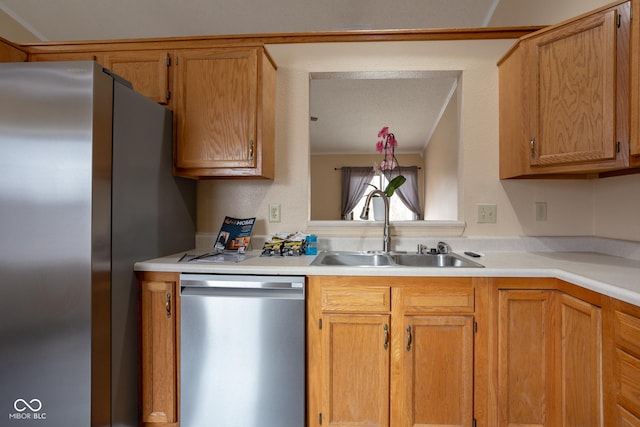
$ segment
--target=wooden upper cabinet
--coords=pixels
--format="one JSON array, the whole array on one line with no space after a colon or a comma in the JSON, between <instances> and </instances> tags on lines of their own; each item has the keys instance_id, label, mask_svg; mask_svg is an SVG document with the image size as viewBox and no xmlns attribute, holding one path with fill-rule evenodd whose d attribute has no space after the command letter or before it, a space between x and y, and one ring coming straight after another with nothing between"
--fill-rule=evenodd
<instances>
[{"instance_id":1,"label":"wooden upper cabinet","mask_svg":"<svg viewBox=\"0 0 640 427\"><path fill-rule=\"evenodd\" d=\"M21 50L16 47L11 43L1 38L0 39L0 62L23 62L27 60L27 53Z\"/></svg>"},{"instance_id":2,"label":"wooden upper cabinet","mask_svg":"<svg viewBox=\"0 0 640 427\"><path fill-rule=\"evenodd\" d=\"M524 37L500 64L500 128L501 178L524 176L570 174L583 174L591 176L629 167L629 53L630 3L626 2L611 8L601 10Z\"/></svg>"},{"instance_id":3,"label":"wooden upper cabinet","mask_svg":"<svg viewBox=\"0 0 640 427\"><path fill-rule=\"evenodd\" d=\"M166 51L152 51L135 51L109 52L104 55L103 65L114 73L124 78L132 83L134 90L161 104L165 105L169 103L170 98L169 75L169 69L171 62L170 54Z\"/></svg>"},{"instance_id":4,"label":"wooden upper cabinet","mask_svg":"<svg viewBox=\"0 0 640 427\"><path fill-rule=\"evenodd\" d=\"M527 40L526 45L530 52L529 65L531 91L529 113L531 136L531 165L549 165L589 161L614 159L616 152L615 128L616 50L616 10L611 10L584 19L575 23Z\"/></svg>"},{"instance_id":5,"label":"wooden upper cabinet","mask_svg":"<svg viewBox=\"0 0 640 427\"><path fill-rule=\"evenodd\" d=\"M273 178L273 150L275 110L275 68L262 47L228 48L183 50L178 52L175 70L176 76L174 112L175 122L174 171L176 175L191 177L228 177L239 176Z\"/></svg>"},{"instance_id":6,"label":"wooden upper cabinet","mask_svg":"<svg viewBox=\"0 0 640 427\"><path fill-rule=\"evenodd\" d=\"M632 156L640 156L640 43L636 43L640 38L640 19L634 19L631 23L631 40L637 41L631 44L632 51L630 56L631 72L631 84L630 91L631 95L630 102L630 137L631 143L630 152ZM632 8L637 12L640 8L640 0L632 0ZM634 163L640 161L637 157L633 158Z\"/></svg>"},{"instance_id":7,"label":"wooden upper cabinet","mask_svg":"<svg viewBox=\"0 0 640 427\"><path fill-rule=\"evenodd\" d=\"M104 63L104 59L103 54L94 52L48 52L46 53L33 53L29 54L29 62L59 61L95 61L103 65Z\"/></svg>"}]
</instances>

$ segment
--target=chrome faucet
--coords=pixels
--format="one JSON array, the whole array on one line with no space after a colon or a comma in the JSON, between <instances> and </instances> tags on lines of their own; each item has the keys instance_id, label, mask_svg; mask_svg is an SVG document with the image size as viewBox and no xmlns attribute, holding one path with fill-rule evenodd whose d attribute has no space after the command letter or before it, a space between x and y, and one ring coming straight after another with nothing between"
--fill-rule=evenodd
<instances>
[{"instance_id":1,"label":"chrome faucet","mask_svg":"<svg viewBox=\"0 0 640 427\"><path fill-rule=\"evenodd\" d=\"M387 195L382 191L378 189L374 189L367 196L364 206L363 210L360 216L361 219L366 220L369 218L369 206L371 198L375 195L382 197L384 202L384 217L383 240L383 252L388 253L390 246L390 238L389 215L389 199Z\"/></svg>"},{"instance_id":2,"label":"chrome faucet","mask_svg":"<svg viewBox=\"0 0 640 427\"><path fill-rule=\"evenodd\" d=\"M446 243L441 241L437 243L437 252L441 254L447 254L451 252L451 250L450 246Z\"/></svg>"}]
</instances>

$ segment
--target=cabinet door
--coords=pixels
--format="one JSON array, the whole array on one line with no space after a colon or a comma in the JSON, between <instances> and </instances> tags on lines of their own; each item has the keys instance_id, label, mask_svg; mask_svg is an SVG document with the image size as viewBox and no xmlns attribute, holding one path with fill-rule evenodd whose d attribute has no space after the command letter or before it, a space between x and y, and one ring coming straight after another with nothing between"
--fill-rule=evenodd
<instances>
[{"instance_id":1,"label":"cabinet door","mask_svg":"<svg viewBox=\"0 0 640 427\"><path fill-rule=\"evenodd\" d=\"M561 396L560 406L563 410L558 412L558 425L569 426L597 426L602 425L602 413L603 409L602 394L602 332L601 309L586 302L565 294L559 294L560 330L556 335L556 346L559 350L558 364L561 371L559 389Z\"/></svg>"},{"instance_id":2,"label":"cabinet door","mask_svg":"<svg viewBox=\"0 0 640 427\"><path fill-rule=\"evenodd\" d=\"M124 78L132 83L134 90L161 104L167 104L170 98L169 85L169 75L170 55L165 51L132 51L128 52L117 52L107 53L104 58L104 66L116 74Z\"/></svg>"},{"instance_id":3,"label":"cabinet door","mask_svg":"<svg viewBox=\"0 0 640 427\"><path fill-rule=\"evenodd\" d=\"M632 51L630 55L630 118L630 137L631 141L630 152L632 156L640 156L640 44L635 42L631 44ZM640 20L636 19L631 21L631 40L635 41L640 40ZM634 11L637 10L640 5L637 0L633 0Z\"/></svg>"},{"instance_id":4,"label":"cabinet door","mask_svg":"<svg viewBox=\"0 0 640 427\"><path fill-rule=\"evenodd\" d=\"M372 427L389 427L389 375L390 351L389 347L390 333L390 315L323 314L322 339L323 388L322 393L322 406L319 424L324 426L341 427L363 426Z\"/></svg>"},{"instance_id":5,"label":"cabinet door","mask_svg":"<svg viewBox=\"0 0 640 427\"><path fill-rule=\"evenodd\" d=\"M392 394L391 402L394 410L399 409L400 422L397 426L407 427L450 426L472 426L473 422L473 316L435 315L431 316L405 316L403 326L403 337L394 336L394 354L399 351L403 373L403 378L399 387L399 400L395 402L396 394Z\"/></svg>"},{"instance_id":6,"label":"cabinet door","mask_svg":"<svg viewBox=\"0 0 640 427\"><path fill-rule=\"evenodd\" d=\"M213 176L259 174L264 148L261 144L264 135L258 133L257 120L263 121L262 110L258 113L260 85L270 83L271 79L259 79L259 67L264 72L263 54L257 48L222 49L183 51L178 53L175 105L176 124L175 166L178 174L202 176Z\"/></svg>"},{"instance_id":7,"label":"cabinet door","mask_svg":"<svg viewBox=\"0 0 640 427\"><path fill-rule=\"evenodd\" d=\"M601 309L577 298L551 290L499 290L499 329L498 358L500 425L555 426L602 426L602 334Z\"/></svg>"},{"instance_id":8,"label":"cabinet door","mask_svg":"<svg viewBox=\"0 0 640 427\"><path fill-rule=\"evenodd\" d=\"M552 412L554 399L554 387L549 378L553 378L554 368L553 347L554 343L553 336L554 314L550 291L539 290L500 290L498 310L499 323L498 338L498 382L499 386L498 401L500 426L526 425L531 427L549 425L548 414Z\"/></svg>"},{"instance_id":9,"label":"cabinet door","mask_svg":"<svg viewBox=\"0 0 640 427\"><path fill-rule=\"evenodd\" d=\"M530 171L530 150L525 143L530 137L528 129L525 98L527 100L524 89L525 69L528 65L524 54L526 49L520 43L516 48L511 50L507 56L500 61L498 70L499 76L499 169L500 179L505 179L528 175Z\"/></svg>"},{"instance_id":10,"label":"cabinet door","mask_svg":"<svg viewBox=\"0 0 640 427\"><path fill-rule=\"evenodd\" d=\"M530 165L547 166L616 159L616 38L617 34L616 9L604 12L595 14L543 33L526 41L529 61L530 109Z\"/></svg>"},{"instance_id":11,"label":"cabinet door","mask_svg":"<svg viewBox=\"0 0 640 427\"><path fill-rule=\"evenodd\" d=\"M141 292L140 298L141 334L141 422L148 424L167 425L177 422L177 385L176 310L176 281L149 281L144 279L140 282Z\"/></svg>"}]
</instances>

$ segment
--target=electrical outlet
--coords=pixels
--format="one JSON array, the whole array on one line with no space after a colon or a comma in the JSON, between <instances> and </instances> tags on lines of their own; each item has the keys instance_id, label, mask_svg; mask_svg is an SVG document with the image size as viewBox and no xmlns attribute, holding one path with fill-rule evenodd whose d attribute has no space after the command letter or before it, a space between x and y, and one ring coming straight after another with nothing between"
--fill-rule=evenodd
<instances>
[{"instance_id":1,"label":"electrical outlet","mask_svg":"<svg viewBox=\"0 0 640 427\"><path fill-rule=\"evenodd\" d=\"M535 202L535 220L538 221L546 221L547 219L547 203L545 202Z\"/></svg>"},{"instance_id":2,"label":"electrical outlet","mask_svg":"<svg viewBox=\"0 0 640 427\"><path fill-rule=\"evenodd\" d=\"M493 204L477 204L477 223L497 223L497 205Z\"/></svg>"},{"instance_id":3,"label":"electrical outlet","mask_svg":"<svg viewBox=\"0 0 640 427\"><path fill-rule=\"evenodd\" d=\"M281 220L281 208L280 204L269 204L269 222L280 222Z\"/></svg>"}]
</instances>

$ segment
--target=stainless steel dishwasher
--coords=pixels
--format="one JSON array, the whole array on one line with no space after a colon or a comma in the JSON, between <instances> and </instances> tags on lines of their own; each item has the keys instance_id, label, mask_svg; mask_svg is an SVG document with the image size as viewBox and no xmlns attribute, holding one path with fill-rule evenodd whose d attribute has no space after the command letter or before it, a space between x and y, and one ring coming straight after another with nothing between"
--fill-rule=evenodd
<instances>
[{"instance_id":1,"label":"stainless steel dishwasher","mask_svg":"<svg viewBox=\"0 0 640 427\"><path fill-rule=\"evenodd\" d=\"M305 277L277 276L257 276L194 274L181 274L180 286L180 427L303 427L305 422Z\"/></svg>"}]
</instances>

